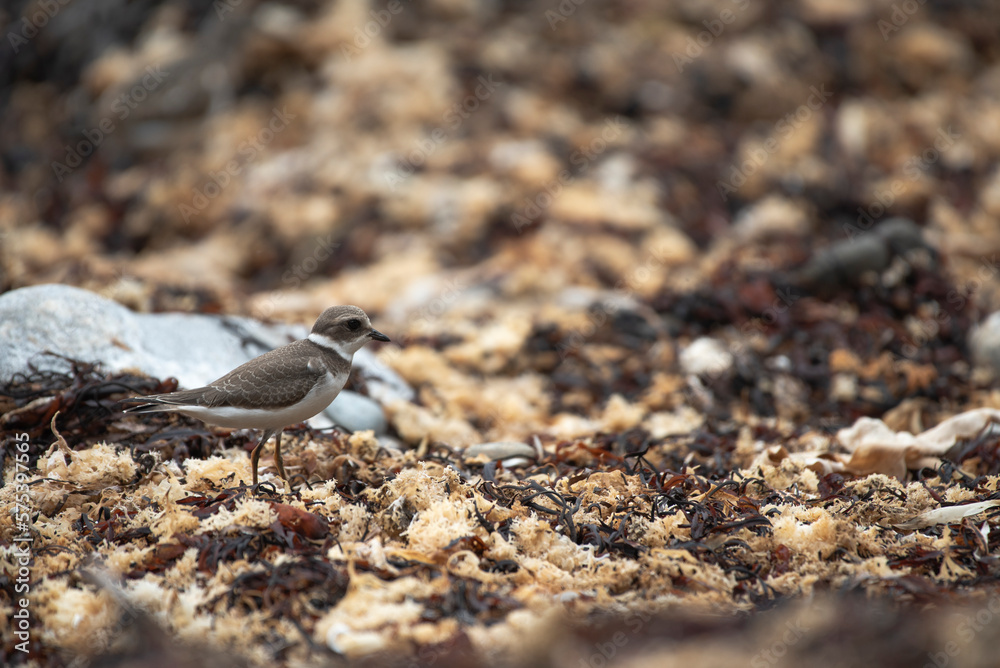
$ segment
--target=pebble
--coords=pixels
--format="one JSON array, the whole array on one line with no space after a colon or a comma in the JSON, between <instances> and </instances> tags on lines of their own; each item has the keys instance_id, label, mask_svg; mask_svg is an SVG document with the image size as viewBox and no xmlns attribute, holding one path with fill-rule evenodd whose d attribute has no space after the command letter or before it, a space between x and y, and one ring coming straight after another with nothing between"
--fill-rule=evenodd
<instances>
[{"instance_id":1,"label":"pebble","mask_svg":"<svg viewBox=\"0 0 1000 668\"><path fill-rule=\"evenodd\" d=\"M480 455L485 455L492 461L505 461L515 458L525 458L531 460L538 458L535 448L520 442L503 441L472 445L465 450L465 460L475 459Z\"/></svg>"},{"instance_id":2,"label":"pebble","mask_svg":"<svg viewBox=\"0 0 1000 668\"><path fill-rule=\"evenodd\" d=\"M328 647L339 654L351 657L369 655L385 650L388 644L386 638L381 634L375 631L365 630L355 630L340 621L332 625L326 635L326 642Z\"/></svg>"},{"instance_id":3,"label":"pebble","mask_svg":"<svg viewBox=\"0 0 1000 668\"><path fill-rule=\"evenodd\" d=\"M681 352L679 359L681 367L685 374L696 375L718 376L730 372L734 364L734 357L724 343L709 337L700 337L694 341Z\"/></svg>"},{"instance_id":4,"label":"pebble","mask_svg":"<svg viewBox=\"0 0 1000 668\"><path fill-rule=\"evenodd\" d=\"M737 215L733 227L734 234L743 242L759 242L775 235L788 235L803 236L810 232L810 224L808 215L802 206L782 197L772 195L740 211Z\"/></svg>"},{"instance_id":5,"label":"pebble","mask_svg":"<svg viewBox=\"0 0 1000 668\"><path fill-rule=\"evenodd\" d=\"M857 399L858 391L858 377L852 373L834 373L831 379L829 395L833 401L842 402L851 402Z\"/></svg>"},{"instance_id":6,"label":"pebble","mask_svg":"<svg viewBox=\"0 0 1000 668\"><path fill-rule=\"evenodd\" d=\"M1000 310L990 315L982 322L973 328L969 336L969 345L973 362L977 367L987 370L995 375L1000 375Z\"/></svg>"}]
</instances>

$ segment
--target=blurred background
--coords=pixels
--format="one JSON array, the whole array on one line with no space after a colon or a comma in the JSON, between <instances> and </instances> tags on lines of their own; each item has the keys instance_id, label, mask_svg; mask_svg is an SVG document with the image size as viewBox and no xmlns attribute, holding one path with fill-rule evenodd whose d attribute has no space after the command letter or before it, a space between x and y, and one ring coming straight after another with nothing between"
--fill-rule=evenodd
<instances>
[{"instance_id":1,"label":"blurred background","mask_svg":"<svg viewBox=\"0 0 1000 668\"><path fill-rule=\"evenodd\" d=\"M4 3L0 15L0 292L53 281L90 289L139 311L226 313L307 324L333 303L359 304L393 340L378 356L416 389L417 401L385 407L393 435L406 445L435 442L458 448L486 440L540 438L545 445L597 433L595 449L664 445L664 468L681 471L693 461L721 479L758 456L739 443L815 444L863 416L881 417L893 429L921 430L969 407L1000 404L991 381L1000 361L1000 321L987 319L1000 305L1000 4L986 1L886 0L705 1L489 0L181 1L39 0ZM936 564L920 579L885 587L891 596L930 597ZM983 456L978 474L996 477L1000 461ZM918 623L898 620L898 647ZM922 650L907 655L910 666L931 656Z\"/></svg>"},{"instance_id":2,"label":"blurred background","mask_svg":"<svg viewBox=\"0 0 1000 668\"><path fill-rule=\"evenodd\" d=\"M570 285L612 287L660 243L682 269L657 274L640 292L684 288L694 260L705 260L726 240L760 241L765 235L843 239L844 227L902 214L946 236L947 251L981 254L997 214L997 16L991 3L723 2L390 2L105 2L6 2L2 56L3 290L47 280L104 286L125 279L154 281L229 310L253 310L267 291L296 289L280 310L292 311L343 298L376 310L407 306L428 282L475 266L507 294L556 292Z\"/></svg>"},{"instance_id":3,"label":"blurred background","mask_svg":"<svg viewBox=\"0 0 1000 668\"><path fill-rule=\"evenodd\" d=\"M1000 76L996 3L826 1L777 2L477 2L473 0L292 2L7 2L0 66L0 291L49 281L90 288L140 311L176 310L233 313L307 323L331 303L357 303L404 348L385 355L414 384L466 374L498 381L492 416L472 400L436 412L436 439L468 444L502 422L511 436L543 427L570 434L596 426L551 415L601 416L614 393L633 400L657 381L656 369L677 368L677 351L708 332L722 342L686 366L739 364L737 384L714 389L736 395L750 387L753 411L804 416L810 403L838 419L885 412L913 393L913 383L831 386L828 353L845 346L866 360L881 355L968 382L967 330L997 305L994 253L1000 249ZM804 381L783 401L761 384L760 367L783 346L792 346L785 369ZM963 389L939 382L935 396L963 394ZM411 441L432 432L410 424Z\"/></svg>"}]
</instances>

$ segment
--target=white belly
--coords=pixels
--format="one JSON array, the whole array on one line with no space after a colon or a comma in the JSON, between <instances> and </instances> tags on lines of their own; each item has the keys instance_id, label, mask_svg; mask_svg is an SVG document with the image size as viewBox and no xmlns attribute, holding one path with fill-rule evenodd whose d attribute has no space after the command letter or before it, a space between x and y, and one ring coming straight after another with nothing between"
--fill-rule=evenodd
<instances>
[{"instance_id":1,"label":"white belly","mask_svg":"<svg viewBox=\"0 0 1000 668\"><path fill-rule=\"evenodd\" d=\"M336 397L346 382L346 376L336 377L328 373L322 383L318 384L304 399L297 403L283 408L255 409L228 407L173 407L177 412L200 419L208 423L224 427L236 428L278 429L307 420L325 409Z\"/></svg>"}]
</instances>

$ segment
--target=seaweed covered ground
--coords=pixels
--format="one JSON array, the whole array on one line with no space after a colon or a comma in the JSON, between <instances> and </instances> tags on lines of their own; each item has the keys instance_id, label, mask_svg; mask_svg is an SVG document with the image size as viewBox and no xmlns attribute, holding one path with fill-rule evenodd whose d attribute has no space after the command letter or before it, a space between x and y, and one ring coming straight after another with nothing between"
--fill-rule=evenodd
<instances>
[{"instance_id":1,"label":"seaweed covered ground","mask_svg":"<svg viewBox=\"0 0 1000 668\"><path fill-rule=\"evenodd\" d=\"M641 427L571 439L535 438L536 454L498 461L435 441L407 450L385 449L371 435L294 429L285 465L295 473L296 491L287 493L272 474L256 491L248 486L250 440L245 433L213 430L194 420L161 415L125 417L116 401L124 391L156 392L166 387L142 376L103 376L87 365L74 365L71 374L37 374L3 390L15 407L3 416L5 428L23 435L33 516L21 527L13 514L2 519L3 535L31 537L31 655L42 664L59 665L83 658L98 665L256 664L317 665L342 657L362 665L593 665L680 661L709 664L753 658L752 666L781 663L913 665L961 638L962 665L989 665L1000 619L995 588L997 539L988 522L968 520L998 506L997 410L970 425L941 458L913 473L910 483L885 474L852 475L843 467L829 473L837 451L798 460L786 450L805 452L825 436L712 421L681 436L655 437ZM1 492L7 504L21 486L15 473ZM854 645L842 648L833 638L846 632Z\"/></svg>"},{"instance_id":2,"label":"seaweed covered ground","mask_svg":"<svg viewBox=\"0 0 1000 668\"><path fill-rule=\"evenodd\" d=\"M823 473L813 462L776 454L822 436L785 434L774 428L709 424L681 436L655 438L641 427L573 439L537 438L537 456L509 458L510 467L441 443L424 442L414 450L386 450L369 434L295 430L286 460L301 485L287 494L275 479L251 490L245 434L216 433L196 421L164 416L124 417L115 401L124 390L160 391L164 386L139 376L105 377L79 364L70 375L38 374L4 390L18 407L4 414L4 427L26 435L31 502L32 606L36 631L30 652L44 664L59 664L79 655L110 665L137 665L170 650L163 663L312 665L343 656L367 665L482 665L602 665L602 661L665 662L696 651L707 664L751 654L760 666L780 661L841 665L846 657L886 665L912 665L962 636L963 666L990 660L1000 609L995 591L997 537L986 522L968 520L962 510L946 518L919 520L941 505L984 512L996 506L999 438L987 420L908 484L886 474ZM887 628L932 627L915 637L885 639L858 621ZM857 648L837 647L830 634L857 633ZM3 517L4 535L22 534L13 517ZM2 491L8 503L18 486L14 475Z\"/></svg>"},{"instance_id":3,"label":"seaweed covered ground","mask_svg":"<svg viewBox=\"0 0 1000 668\"><path fill-rule=\"evenodd\" d=\"M998 535L1000 322L1000 195L999 13L987 4L863 2L370 2L138 2L89 13L83 3L6 9L8 48L0 55L0 292L52 282L79 286L142 312L225 314L307 325L328 305L357 303L391 339L375 355L414 389L414 397L383 402L387 434L293 426L282 450L295 487L283 487L265 450L260 488L248 488L254 433L217 429L176 415L123 415L119 399L174 389L178 383L73 357L0 379L0 615L0 661L49 666L203 665L636 666L703 665L993 665L1000 618Z\"/></svg>"}]
</instances>

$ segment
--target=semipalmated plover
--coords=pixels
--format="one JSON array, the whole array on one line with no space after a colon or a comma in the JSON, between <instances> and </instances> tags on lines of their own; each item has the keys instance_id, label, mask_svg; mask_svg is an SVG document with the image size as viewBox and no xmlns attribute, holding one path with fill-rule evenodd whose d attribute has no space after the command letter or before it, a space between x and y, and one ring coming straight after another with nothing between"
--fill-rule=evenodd
<instances>
[{"instance_id":1,"label":"semipalmated plover","mask_svg":"<svg viewBox=\"0 0 1000 668\"><path fill-rule=\"evenodd\" d=\"M124 412L139 413L173 411L203 420L207 423L230 428L254 428L262 430L261 438L251 454L253 485L257 484L257 467L262 447L270 437L276 435L275 463L281 478L288 481L280 451L280 440L284 428L315 416L334 400L346 383L355 353L370 340L389 341L388 337L372 328L369 318L362 309L354 306L336 306L325 310L317 320L307 338L277 348L249 361L204 387L164 394L129 398L125 402L141 404L129 408Z\"/></svg>"}]
</instances>

